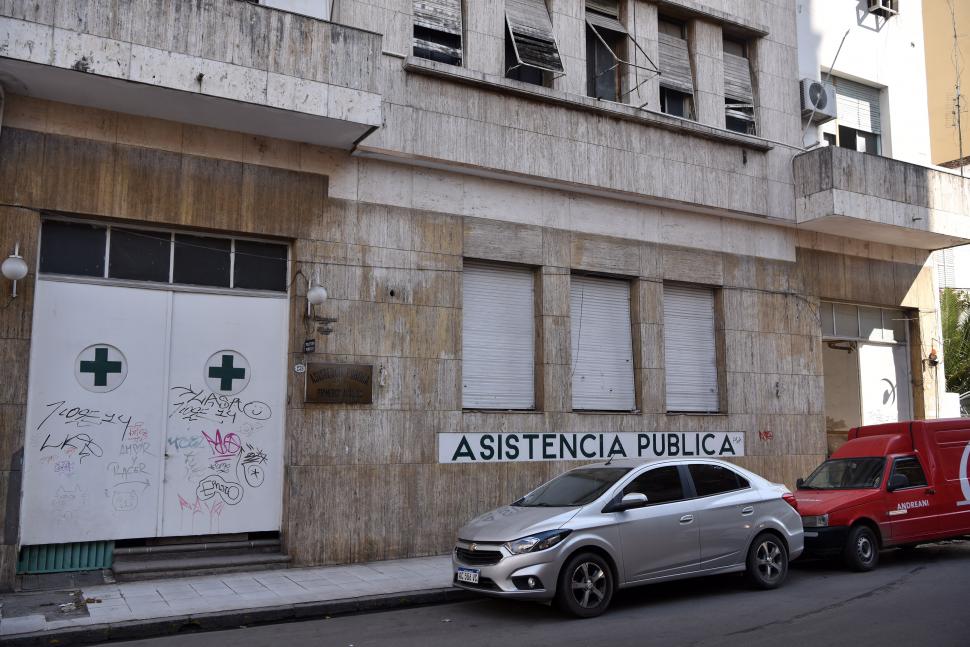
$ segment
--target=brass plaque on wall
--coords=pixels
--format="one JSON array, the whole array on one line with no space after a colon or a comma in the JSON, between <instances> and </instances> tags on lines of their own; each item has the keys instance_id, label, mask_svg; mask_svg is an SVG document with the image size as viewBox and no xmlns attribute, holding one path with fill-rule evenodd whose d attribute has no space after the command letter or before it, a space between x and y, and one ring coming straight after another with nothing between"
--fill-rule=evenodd
<instances>
[{"instance_id":1,"label":"brass plaque on wall","mask_svg":"<svg viewBox=\"0 0 970 647\"><path fill-rule=\"evenodd\" d=\"M306 375L305 403L349 404L371 404L373 399L373 365L338 364L309 362L307 366Z\"/></svg>"}]
</instances>

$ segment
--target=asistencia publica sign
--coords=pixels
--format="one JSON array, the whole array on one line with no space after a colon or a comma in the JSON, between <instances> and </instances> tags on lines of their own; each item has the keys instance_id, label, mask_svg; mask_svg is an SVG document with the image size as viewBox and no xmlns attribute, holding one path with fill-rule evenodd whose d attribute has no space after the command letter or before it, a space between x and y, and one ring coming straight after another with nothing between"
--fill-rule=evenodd
<instances>
[{"instance_id":1,"label":"asistencia publica sign","mask_svg":"<svg viewBox=\"0 0 970 647\"><path fill-rule=\"evenodd\" d=\"M563 433L438 433L438 463L474 463L585 460L607 460L611 458L651 459L681 457L702 457L715 458L744 456L744 432L633 432L611 433L575 432Z\"/></svg>"}]
</instances>

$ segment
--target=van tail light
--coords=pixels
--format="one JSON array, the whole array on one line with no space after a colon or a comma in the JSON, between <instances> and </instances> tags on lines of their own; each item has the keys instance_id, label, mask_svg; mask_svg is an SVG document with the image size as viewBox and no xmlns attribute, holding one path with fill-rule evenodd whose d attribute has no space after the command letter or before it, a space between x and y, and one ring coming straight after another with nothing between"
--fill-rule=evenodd
<instances>
[{"instance_id":1,"label":"van tail light","mask_svg":"<svg viewBox=\"0 0 970 647\"><path fill-rule=\"evenodd\" d=\"M798 510L798 505L796 497L792 493L788 492L784 493L782 497L784 501L788 503L793 509Z\"/></svg>"}]
</instances>

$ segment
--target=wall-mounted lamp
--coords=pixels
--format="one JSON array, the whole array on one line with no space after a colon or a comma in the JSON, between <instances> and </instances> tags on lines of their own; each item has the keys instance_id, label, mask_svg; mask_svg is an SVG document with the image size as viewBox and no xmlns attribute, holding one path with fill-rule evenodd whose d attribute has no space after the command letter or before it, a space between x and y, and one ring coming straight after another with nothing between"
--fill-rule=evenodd
<instances>
[{"instance_id":1,"label":"wall-mounted lamp","mask_svg":"<svg viewBox=\"0 0 970 647\"><path fill-rule=\"evenodd\" d=\"M0 273L7 279L13 282L11 299L17 297L17 282L25 277L28 272L28 268L27 264L19 254L19 242L16 242L13 254L6 258L0 266Z\"/></svg>"},{"instance_id":2,"label":"wall-mounted lamp","mask_svg":"<svg viewBox=\"0 0 970 647\"><path fill-rule=\"evenodd\" d=\"M939 360L937 352L934 346L930 352L927 359L928 362L931 367L935 367L939 364Z\"/></svg>"},{"instance_id":3,"label":"wall-mounted lamp","mask_svg":"<svg viewBox=\"0 0 970 647\"><path fill-rule=\"evenodd\" d=\"M332 324L336 322L336 318L318 317L313 312L313 308L324 303L328 297L328 292L320 283L318 274L315 273L313 280L310 282L306 297L307 299L307 310L306 319L310 322L317 324L317 332L327 335L331 334L333 330Z\"/></svg>"}]
</instances>

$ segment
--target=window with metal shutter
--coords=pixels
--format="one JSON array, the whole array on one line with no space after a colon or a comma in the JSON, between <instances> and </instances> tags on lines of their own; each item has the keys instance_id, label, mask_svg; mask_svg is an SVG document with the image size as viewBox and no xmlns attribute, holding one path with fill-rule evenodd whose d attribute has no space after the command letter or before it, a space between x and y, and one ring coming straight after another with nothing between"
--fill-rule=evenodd
<instances>
[{"instance_id":1,"label":"window with metal shutter","mask_svg":"<svg viewBox=\"0 0 970 647\"><path fill-rule=\"evenodd\" d=\"M658 35L659 41L659 61L660 75L659 82L661 86L692 95L694 90L687 43L686 39L677 37L661 31Z\"/></svg>"},{"instance_id":2,"label":"window with metal shutter","mask_svg":"<svg viewBox=\"0 0 970 647\"><path fill-rule=\"evenodd\" d=\"M732 54L725 51L723 55L724 69L724 82L725 98L745 104L753 104L753 95L749 61L745 57Z\"/></svg>"},{"instance_id":3,"label":"window with metal shutter","mask_svg":"<svg viewBox=\"0 0 970 647\"><path fill-rule=\"evenodd\" d=\"M666 407L668 411L699 412L715 412L719 410L718 374L715 332L714 293L713 289L670 284L664 284L664 316L666 391Z\"/></svg>"},{"instance_id":4,"label":"window with metal shutter","mask_svg":"<svg viewBox=\"0 0 970 647\"><path fill-rule=\"evenodd\" d=\"M511 36L515 56L518 64L555 73L563 73L564 69L558 49L558 45L554 35L552 22L544 0L506 0L506 16L508 29Z\"/></svg>"},{"instance_id":5,"label":"window with metal shutter","mask_svg":"<svg viewBox=\"0 0 970 647\"><path fill-rule=\"evenodd\" d=\"M413 47L416 56L459 65L462 59L462 11L461 0L413 0L414 34Z\"/></svg>"},{"instance_id":6,"label":"window with metal shutter","mask_svg":"<svg viewBox=\"0 0 970 647\"><path fill-rule=\"evenodd\" d=\"M535 407L534 384L534 335L535 317L533 272L528 269L471 262L465 262L463 274L462 374L462 399L464 408L489 409L530 409Z\"/></svg>"},{"instance_id":7,"label":"window with metal shutter","mask_svg":"<svg viewBox=\"0 0 970 647\"><path fill-rule=\"evenodd\" d=\"M618 410L629 411L636 408L635 399L632 340L630 314L630 290L628 281L580 276L572 276L570 289L571 307L572 387L573 410Z\"/></svg>"},{"instance_id":8,"label":"window with metal shutter","mask_svg":"<svg viewBox=\"0 0 970 647\"><path fill-rule=\"evenodd\" d=\"M879 135L881 131L880 98L880 90L876 88L842 78L833 77L837 99L837 116L839 125Z\"/></svg>"}]
</instances>

